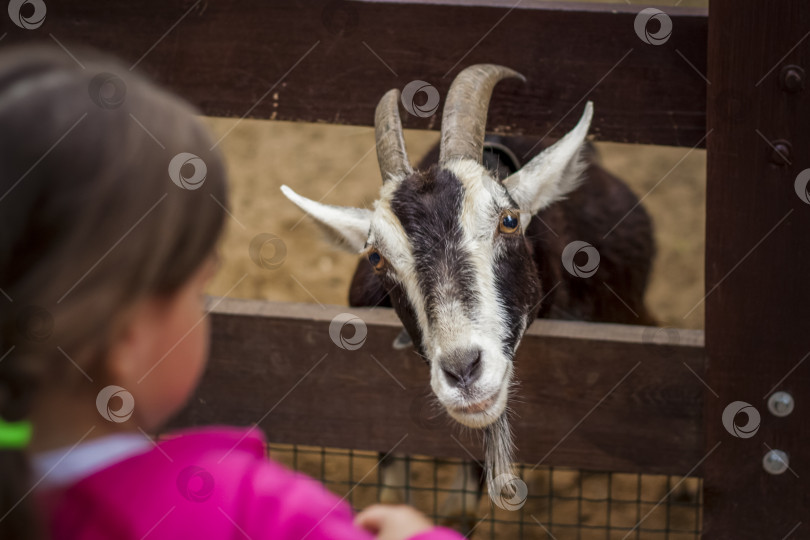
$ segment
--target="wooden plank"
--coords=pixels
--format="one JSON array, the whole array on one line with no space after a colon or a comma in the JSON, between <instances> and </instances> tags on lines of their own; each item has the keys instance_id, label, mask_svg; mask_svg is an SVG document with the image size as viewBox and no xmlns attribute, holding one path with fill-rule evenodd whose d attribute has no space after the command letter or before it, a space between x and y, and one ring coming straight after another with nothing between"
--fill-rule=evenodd
<instances>
[{"instance_id":1,"label":"wooden plank","mask_svg":"<svg viewBox=\"0 0 810 540\"><path fill-rule=\"evenodd\" d=\"M783 2L714 0L710 4L708 127L712 130L708 140L706 299L707 382L717 397L707 391L705 403L704 492L704 539L808 538L810 527L806 522L810 505L810 445L810 425L807 421L807 405L810 401L810 362L805 362L810 346L810 286L810 252L805 245L810 223L810 208L793 189L798 174L810 166L810 131L805 120L810 117L808 89L786 92L780 83L782 68L793 63L810 71L810 4L797 0ZM759 411L761 425L752 438L737 438L725 429L721 420L724 409L733 401L747 402ZM797 409L782 419L768 412L767 398L776 389L793 393ZM788 452L791 470L776 477L765 472L761 461L771 447ZM791 143L790 164L774 164L772 142L781 138ZM737 425L746 425L746 415L739 415Z\"/></svg>"},{"instance_id":2,"label":"wooden plank","mask_svg":"<svg viewBox=\"0 0 810 540\"><path fill-rule=\"evenodd\" d=\"M386 451L397 445L397 452L465 458L482 454L476 435L460 428L445 413L432 407L427 365L413 351L395 351L391 346L401 327L393 310L351 308L367 325L367 339L359 350L343 350L330 339L329 326L334 317L350 308L226 299L214 310L211 360L204 378L188 409L174 422L175 427L219 423L250 425L257 422L274 442ZM517 376L520 382L513 405L513 425L521 461L602 470L661 473L685 473L699 457L702 387L695 374L703 371L702 331L680 331L668 340L652 336L657 329L617 325L543 320L535 322L522 342L517 359Z\"/></svg>"},{"instance_id":3,"label":"wooden plank","mask_svg":"<svg viewBox=\"0 0 810 540\"><path fill-rule=\"evenodd\" d=\"M504 133L559 136L573 126L588 98L596 103L593 133L602 140L688 146L698 144L705 132L706 10L666 8L674 28L670 39L660 47L644 43L635 33L634 22L639 6L502 1L445 2L314 1L310 2L212 1L173 0L148 4L87 0L83 2L49 3L45 23L37 30L22 30L6 21L7 35L0 46L9 46L32 38L51 42L50 34L82 60L77 45L90 45L115 54L192 101L207 115L347 124L371 125L377 100L390 88L402 88L414 79L428 81L444 95L453 77L464 67L479 62L502 63L527 75L528 84L512 81L501 83L491 104L489 129ZM406 114L406 128L439 129L440 110L426 119Z\"/></svg>"}]
</instances>

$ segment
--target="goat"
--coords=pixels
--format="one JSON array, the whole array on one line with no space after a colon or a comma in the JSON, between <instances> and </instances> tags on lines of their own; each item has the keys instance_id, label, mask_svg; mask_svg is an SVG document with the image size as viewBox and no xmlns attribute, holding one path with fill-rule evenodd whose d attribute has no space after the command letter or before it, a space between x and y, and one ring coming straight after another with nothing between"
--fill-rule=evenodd
<instances>
[{"instance_id":1,"label":"goat","mask_svg":"<svg viewBox=\"0 0 810 540\"><path fill-rule=\"evenodd\" d=\"M528 325L537 317L640 324L654 324L643 302L654 250L650 218L626 184L597 165L585 140L594 110L589 101L576 127L548 148L537 147L527 138L487 139L487 159L498 158L495 163L484 164L486 113L494 85L504 78L525 78L509 68L490 64L468 66L455 78L445 99L439 148L430 153L415 171L408 161L398 108L399 90L392 89L383 96L374 113L377 153L383 184L373 210L332 206L312 201L282 185L283 193L316 221L335 242L363 256L351 281L350 306L393 306L415 348L430 366L432 391L451 417L463 425L483 429L488 485L511 470L513 446L507 415L515 352ZM579 246L589 247L587 269L573 259ZM532 156L521 168L517 155ZM598 271L590 257L598 257Z\"/></svg>"}]
</instances>

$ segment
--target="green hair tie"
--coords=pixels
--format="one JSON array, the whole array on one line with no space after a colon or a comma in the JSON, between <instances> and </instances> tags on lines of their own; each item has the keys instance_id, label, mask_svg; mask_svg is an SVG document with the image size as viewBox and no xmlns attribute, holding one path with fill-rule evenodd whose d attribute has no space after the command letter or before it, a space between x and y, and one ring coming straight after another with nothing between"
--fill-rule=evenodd
<instances>
[{"instance_id":1,"label":"green hair tie","mask_svg":"<svg viewBox=\"0 0 810 540\"><path fill-rule=\"evenodd\" d=\"M0 417L0 449L24 449L29 443L31 437L32 429L31 423L27 421L11 422L7 422Z\"/></svg>"}]
</instances>

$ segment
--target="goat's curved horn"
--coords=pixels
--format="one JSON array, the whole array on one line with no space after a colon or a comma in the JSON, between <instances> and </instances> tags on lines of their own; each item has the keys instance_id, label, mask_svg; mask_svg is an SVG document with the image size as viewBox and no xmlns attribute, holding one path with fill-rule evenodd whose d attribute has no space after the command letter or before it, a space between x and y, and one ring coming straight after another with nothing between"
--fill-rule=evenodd
<instances>
[{"instance_id":1,"label":"goat's curved horn","mask_svg":"<svg viewBox=\"0 0 810 540\"><path fill-rule=\"evenodd\" d=\"M466 68L454 79L446 98L443 113L441 132L440 165L454 158L470 158L480 163L482 158L487 112L490 99L495 84L505 78L518 78L525 81L525 77L511 69L496 64L478 64Z\"/></svg>"},{"instance_id":2,"label":"goat's curved horn","mask_svg":"<svg viewBox=\"0 0 810 540\"><path fill-rule=\"evenodd\" d=\"M402 131L402 127L398 107L400 92L396 89L391 89L383 96L376 107L375 116L375 126L376 148L379 166L384 183L391 177L411 173L412 169L408 159Z\"/></svg>"}]
</instances>

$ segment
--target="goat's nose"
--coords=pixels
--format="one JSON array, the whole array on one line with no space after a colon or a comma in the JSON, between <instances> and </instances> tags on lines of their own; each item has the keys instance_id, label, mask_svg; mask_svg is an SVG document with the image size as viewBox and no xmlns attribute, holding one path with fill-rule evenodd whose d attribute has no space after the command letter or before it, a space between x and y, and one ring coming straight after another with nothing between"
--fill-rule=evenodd
<instances>
[{"instance_id":1,"label":"goat's nose","mask_svg":"<svg viewBox=\"0 0 810 540\"><path fill-rule=\"evenodd\" d=\"M481 351L477 349L467 349L463 350L458 350L442 356L440 364L447 380L450 385L461 388L466 388L472 385L480 376L482 371L481 356Z\"/></svg>"}]
</instances>

